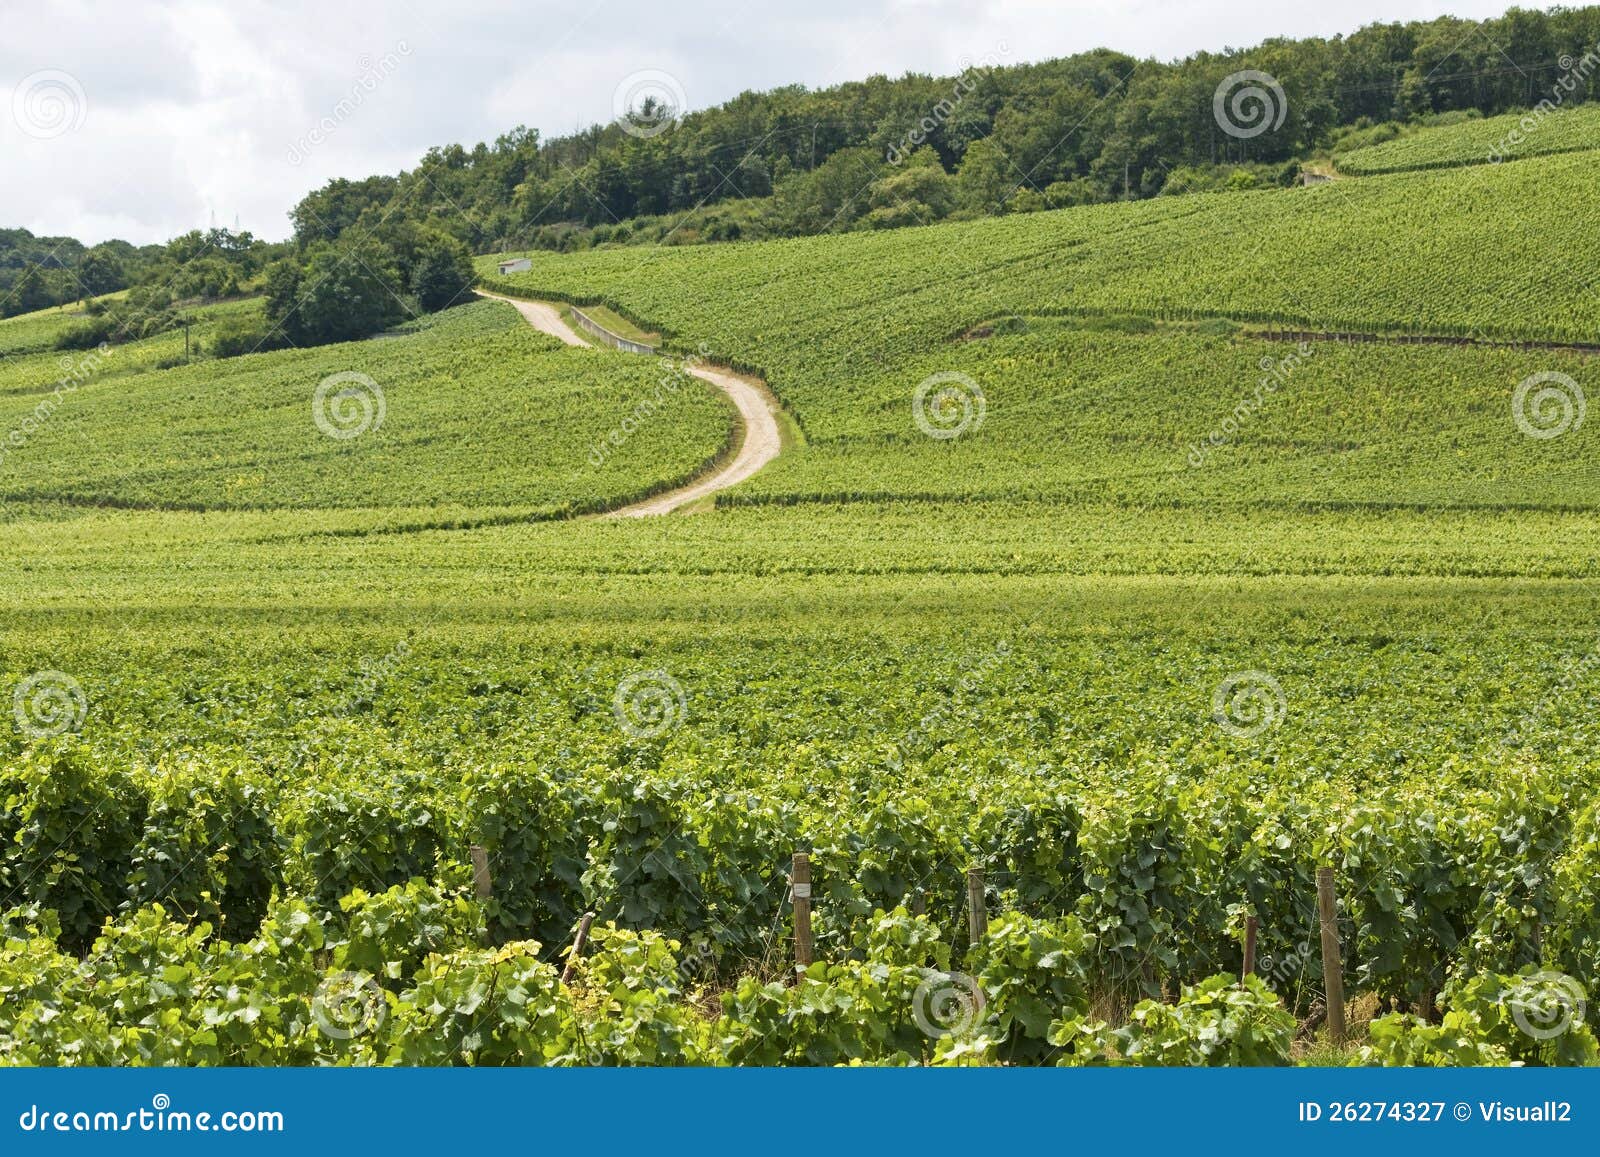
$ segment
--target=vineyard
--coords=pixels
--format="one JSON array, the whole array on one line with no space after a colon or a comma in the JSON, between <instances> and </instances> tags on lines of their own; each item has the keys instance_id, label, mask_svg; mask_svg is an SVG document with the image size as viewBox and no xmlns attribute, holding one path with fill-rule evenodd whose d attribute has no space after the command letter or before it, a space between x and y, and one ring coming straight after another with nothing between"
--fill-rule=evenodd
<instances>
[{"instance_id":1,"label":"vineyard","mask_svg":"<svg viewBox=\"0 0 1600 1157\"><path fill-rule=\"evenodd\" d=\"M1600 148L1600 110L1588 104L1562 108L1552 102L1550 107L1417 131L1401 138L1351 152L1338 158L1339 169L1348 174L1361 175L1495 163L1527 157L1572 152L1587 152Z\"/></svg>"},{"instance_id":2,"label":"vineyard","mask_svg":"<svg viewBox=\"0 0 1600 1157\"><path fill-rule=\"evenodd\" d=\"M0 367L0 424L27 434L0 447L0 680L12 709L0 750L0 1060L15 1064L1593 1064L1600 1058L1585 1002L1600 965L1600 802L1595 727L1600 495L1584 408L1594 353L1530 343L1594 340L1595 183L1577 155L1346 180L1310 189L1202 194L889 231L761 243L533 255L531 271L483 281L507 294L602 305L678 351L670 358L562 348L498 302L457 306L372 341L162 367L173 334L115 351L38 415L64 369L34 318ZM774 462L700 512L638 521L580 518L694 477L739 439L728 405L675 361L685 354L762 373L799 431Z\"/></svg>"},{"instance_id":3,"label":"vineyard","mask_svg":"<svg viewBox=\"0 0 1600 1157\"><path fill-rule=\"evenodd\" d=\"M143 343L86 356L44 355L0 369L0 427L18 429L36 419L25 445L8 456L4 492L13 501L144 506L163 509L414 508L459 518L549 515L608 506L664 489L695 475L724 449L729 418L716 394L657 360L575 355L530 331L505 304L483 303L412 323L396 335L366 342L195 363L132 379L106 372L151 356ZM628 440L626 453L595 454L594 448L631 417L640 400L659 398L672 421L651 423ZM70 399L54 398L46 416L35 411L65 374L72 387ZM82 384L71 378L72 368L93 359Z\"/></svg>"},{"instance_id":4,"label":"vineyard","mask_svg":"<svg viewBox=\"0 0 1600 1157\"><path fill-rule=\"evenodd\" d=\"M1461 975L1508 977L1537 963L1592 976L1596 812L1585 710L1595 676L1569 653L1568 624L1597 608L1557 588L1475 597L1490 614L1470 642L1436 637L1442 594L1391 581L1292 583L1270 602L1180 581L955 580L925 590L950 613L891 612L905 582L857 583L827 610L795 580L767 592L786 610L754 641L732 615L696 622L692 582L678 580L654 603L619 604L615 577L581 616L546 574L537 593L431 609L409 628L345 627L341 646L326 643L334 624L376 614L375 595L299 618L285 639L235 621L235 648L220 654L155 608L133 621L160 646L63 639L37 629L12 678L46 659L72 671L88 706L76 736L14 742L6 764L6 885L24 905L7 932L7 984L41 968L13 1007L34 1060L81 1038L83 1061L542 1060L928 1060L959 1043L966 1059L1094 1060L1060 1043L1136 1004L1239 968L1238 908L1261 919L1259 1007L1281 1061L1321 991L1311 873L1323 861L1340 863L1349 989L1419 1010ZM990 1010L965 1040L917 1032L910 1000L926 969L976 976ZM814 983L785 989L788 857L811 852L818 960ZM385 1030L346 1038L293 1030L325 985L356 971L373 978L361 1005ZM1284 696L1265 725L1213 714L1215 688L1244 662L1260 665ZM966 946L963 875L971 862L986 866L992 930L976 949ZM554 982L578 913L590 909L604 932L573 983ZM477 1010L496 978L534 990L550 1021L523 1026L521 997ZM1556 1055L1486 1028L1480 1059ZM97 1017L63 1026L42 1015L76 985ZM469 847L486 848L494 897L472 899ZM164 992L181 1012L157 1032L139 1021ZM833 632L870 621L876 636L851 647ZM269 987L228 998L242 975L261 975ZM847 998L860 1003L860 1022L825 1015ZM1592 1049L1583 1032L1550 1047ZM1462 1014L1492 1015L1480 993ZM531 625L502 625L513 606ZM1480 689L1463 713L1459 687Z\"/></svg>"},{"instance_id":5,"label":"vineyard","mask_svg":"<svg viewBox=\"0 0 1600 1157\"><path fill-rule=\"evenodd\" d=\"M763 243L658 249L644 255L620 248L569 255L530 253L531 270L498 278L489 258L479 268L503 290L603 301L672 335L691 336L722 356L780 370L780 361L817 342L822 353L874 360L913 352L1009 314L1121 314L1183 320L1227 319L1319 330L1592 343L1600 314L1586 272L1596 259L1592 225L1600 198L1591 179L1592 158L1574 154L1430 172L1384 175L1299 189L1193 195L901 230ZM812 400L796 380L793 400L803 414Z\"/></svg>"}]
</instances>

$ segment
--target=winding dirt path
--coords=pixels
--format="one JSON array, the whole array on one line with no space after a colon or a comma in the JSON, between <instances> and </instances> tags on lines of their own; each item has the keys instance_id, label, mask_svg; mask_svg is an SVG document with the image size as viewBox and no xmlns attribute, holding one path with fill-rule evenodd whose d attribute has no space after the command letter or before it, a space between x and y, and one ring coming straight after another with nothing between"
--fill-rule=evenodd
<instances>
[{"instance_id":1,"label":"winding dirt path","mask_svg":"<svg viewBox=\"0 0 1600 1157\"><path fill-rule=\"evenodd\" d=\"M782 440L777 401L763 381L755 377L709 367L683 365L684 370L723 391L735 405L740 417L743 434L740 444L733 456L722 461L710 473L677 489L607 512L602 518L644 518L668 514L685 505L731 487L755 474L781 452ZM478 289L478 296L511 303L534 328L573 346L588 348L590 344L570 328L553 305L504 296Z\"/></svg>"},{"instance_id":2,"label":"winding dirt path","mask_svg":"<svg viewBox=\"0 0 1600 1157\"><path fill-rule=\"evenodd\" d=\"M508 303L514 306L534 329L555 337L571 346L587 348L589 343L577 335L566 323L555 308L545 303L513 298L478 289L474 291L478 296Z\"/></svg>"},{"instance_id":3,"label":"winding dirt path","mask_svg":"<svg viewBox=\"0 0 1600 1157\"><path fill-rule=\"evenodd\" d=\"M733 401L739 412L744 432L742 442L733 457L711 473L678 489L610 512L607 516L614 518L640 518L666 514L686 504L728 488L750 477L778 455L782 447L776 401L760 379L738 375L729 371L700 366L684 366L687 372L717 387Z\"/></svg>"}]
</instances>

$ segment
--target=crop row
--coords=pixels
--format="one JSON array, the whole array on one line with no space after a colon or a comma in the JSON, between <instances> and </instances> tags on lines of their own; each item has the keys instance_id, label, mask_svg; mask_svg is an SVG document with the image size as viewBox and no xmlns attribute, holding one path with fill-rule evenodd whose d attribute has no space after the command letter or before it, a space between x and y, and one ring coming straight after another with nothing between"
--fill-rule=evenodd
<instances>
[{"instance_id":1,"label":"crop row","mask_svg":"<svg viewBox=\"0 0 1600 1157\"><path fill-rule=\"evenodd\" d=\"M1600 148L1600 108L1592 104L1562 106L1566 94L1552 87L1548 105L1485 119L1470 119L1457 124L1414 132L1395 140L1364 148L1338 158L1339 170L1352 174L1371 174L1483 164L1558 153L1589 151Z\"/></svg>"},{"instance_id":2,"label":"crop row","mask_svg":"<svg viewBox=\"0 0 1600 1157\"><path fill-rule=\"evenodd\" d=\"M729 436L730 418L719 396L690 377L666 371L657 360L565 351L534 332L504 304L467 305L415 324L405 334L373 341L240 357L130 376L122 372L133 347L113 347L59 395L50 387L64 354L38 369L47 380L17 391L0 409L0 429L20 432L6 444L0 484L10 498L192 509L443 506L551 511L603 506L664 489L693 476L720 453ZM29 373L21 364L6 376Z\"/></svg>"}]
</instances>

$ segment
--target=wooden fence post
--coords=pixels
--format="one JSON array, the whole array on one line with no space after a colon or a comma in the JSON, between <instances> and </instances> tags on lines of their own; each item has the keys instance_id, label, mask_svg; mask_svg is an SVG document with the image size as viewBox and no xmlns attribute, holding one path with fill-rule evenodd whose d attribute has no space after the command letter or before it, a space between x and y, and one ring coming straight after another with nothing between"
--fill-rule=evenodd
<instances>
[{"instance_id":1,"label":"wooden fence post","mask_svg":"<svg viewBox=\"0 0 1600 1157\"><path fill-rule=\"evenodd\" d=\"M811 919L811 875L808 853L797 852L793 854L791 881L795 942L795 957L797 974L806 970L813 961L813 949Z\"/></svg>"},{"instance_id":2,"label":"wooden fence post","mask_svg":"<svg viewBox=\"0 0 1600 1157\"><path fill-rule=\"evenodd\" d=\"M976 945L987 932L987 916L985 902L984 872L982 866L974 865L967 869L968 910L969 920L969 942Z\"/></svg>"},{"instance_id":3,"label":"wooden fence post","mask_svg":"<svg viewBox=\"0 0 1600 1157\"><path fill-rule=\"evenodd\" d=\"M926 898L924 889L918 887L913 891L911 899L911 914L915 917L924 916L926 911Z\"/></svg>"},{"instance_id":4,"label":"wooden fence post","mask_svg":"<svg viewBox=\"0 0 1600 1157\"><path fill-rule=\"evenodd\" d=\"M1317 883L1327 1020L1331 1038L1336 1047L1343 1047L1346 1036L1344 998L1342 982L1342 959L1337 925L1333 868L1324 867L1317 870Z\"/></svg>"},{"instance_id":5,"label":"wooden fence post","mask_svg":"<svg viewBox=\"0 0 1600 1157\"><path fill-rule=\"evenodd\" d=\"M1245 979L1254 974L1259 922L1257 917L1253 915L1247 918L1245 928L1242 975L1241 980Z\"/></svg>"},{"instance_id":6,"label":"wooden fence post","mask_svg":"<svg viewBox=\"0 0 1600 1157\"><path fill-rule=\"evenodd\" d=\"M469 849L472 868L475 894L479 900L486 901L492 899L492 880L485 848L474 843Z\"/></svg>"},{"instance_id":7,"label":"wooden fence post","mask_svg":"<svg viewBox=\"0 0 1600 1157\"><path fill-rule=\"evenodd\" d=\"M562 984L568 983L573 972L577 961L582 955L591 926L596 914L591 911L583 914L570 952L560 978Z\"/></svg>"}]
</instances>

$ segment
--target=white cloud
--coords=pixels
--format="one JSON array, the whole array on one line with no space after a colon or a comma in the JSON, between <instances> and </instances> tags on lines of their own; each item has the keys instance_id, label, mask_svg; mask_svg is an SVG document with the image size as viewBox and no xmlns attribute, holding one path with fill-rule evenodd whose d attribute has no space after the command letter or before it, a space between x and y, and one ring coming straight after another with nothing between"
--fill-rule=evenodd
<instances>
[{"instance_id":1,"label":"white cloud","mask_svg":"<svg viewBox=\"0 0 1600 1157\"><path fill-rule=\"evenodd\" d=\"M716 104L743 91L796 83L819 87L880 73L954 73L960 61L1006 50L1006 61L1039 60L1101 46L1163 59L1281 36L1334 35L1373 21L1432 17L1448 8L1441 3L1353 0L1342 5L1255 0L817 0L802 6L702 0L669 7L632 0L591 0L586 4L469 0L436 7L413 0L232 0L53 0L48 6L8 0L0 52L0 223L95 241L114 235L138 242L160 241L189 228L235 223L273 240L288 235L287 211L306 192L334 176L359 177L409 167L432 145L490 140L521 122L552 136L608 119L617 82L642 68L669 71L681 84L691 108ZM87 105L81 127L52 139L29 137L10 114L10 93L24 77L44 69L63 69L81 84ZM1451 14L1481 18L1503 10L1500 0L1449 4ZM373 88L361 83L386 56L400 60ZM296 165L290 152L315 131L321 137Z\"/></svg>"}]
</instances>

